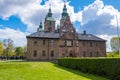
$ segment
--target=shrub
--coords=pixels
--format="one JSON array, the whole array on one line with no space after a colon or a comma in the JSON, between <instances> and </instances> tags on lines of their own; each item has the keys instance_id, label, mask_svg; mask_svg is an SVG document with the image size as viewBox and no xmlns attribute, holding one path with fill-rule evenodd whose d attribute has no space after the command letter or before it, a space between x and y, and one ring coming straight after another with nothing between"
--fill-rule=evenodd
<instances>
[{"instance_id":1,"label":"shrub","mask_svg":"<svg viewBox=\"0 0 120 80\"><path fill-rule=\"evenodd\" d=\"M120 58L78 58L80 59L76 58L64 58L62 59L58 59L58 64L65 67L77 70L88 73L96 74L102 76L110 78L112 80L120 80Z\"/></svg>"}]
</instances>

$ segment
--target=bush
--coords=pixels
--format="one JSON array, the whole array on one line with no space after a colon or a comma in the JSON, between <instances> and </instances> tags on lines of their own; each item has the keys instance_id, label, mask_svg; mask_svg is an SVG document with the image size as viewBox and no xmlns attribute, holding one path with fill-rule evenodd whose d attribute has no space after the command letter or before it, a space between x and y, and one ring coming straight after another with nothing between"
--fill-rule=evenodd
<instances>
[{"instance_id":1,"label":"bush","mask_svg":"<svg viewBox=\"0 0 120 80\"><path fill-rule=\"evenodd\" d=\"M58 64L65 67L77 70L88 73L96 74L102 76L110 78L112 80L120 80L120 58L79 58L81 59L75 58L64 58L62 59L58 59Z\"/></svg>"}]
</instances>

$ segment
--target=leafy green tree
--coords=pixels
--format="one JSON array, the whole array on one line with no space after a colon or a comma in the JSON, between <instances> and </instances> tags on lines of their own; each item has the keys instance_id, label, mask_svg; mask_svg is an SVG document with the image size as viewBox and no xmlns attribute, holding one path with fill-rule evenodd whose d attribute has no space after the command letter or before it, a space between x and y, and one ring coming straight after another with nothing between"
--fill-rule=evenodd
<instances>
[{"instance_id":1,"label":"leafy green tree","mask_svg":"<svg viewBox=\"0 0 120 80\"><path fill-rule=\"evenodd\" d=\"M4 54L3 53L4 47L3 48L3 44L4 43L0 42L0 55Z\"/></svg>"},{"instance_id":2,"label":"leafy green tree","mask_svg":"<svg viewBox=\"0 0 120 80\"><path fill-rule=\"evenodd\" d=\"M120 38L116 37L113 37L112 39L111 37L110 44L113 52L117 52L117 54L120 49Z\"/></svg>"},{"instance_id":3,"label":"leafy green tree","mask_svg":"<svg viewBox=\"0 0 120 80\"><path fill-rule=\"evenodd\" d=\"M10 56L14 54L14 47L13 40L11 39L4 39L3 41L5 49L4 50L4 55L6 56Z\"/></svg>"},{"instance_id":4,"label":"leafy green tree","mask_svg":"<svg viewBox=\"0 0 120 80\"><path fill-rule=\"evenodd\" d=\"M27 52L27 46L25 45L23 48L24 50L25 56Z\"/></svg>"},{"instance_id":5,"label":"leafy green tree","mask_svg":"<svg viewBox=\"0 0 120 80\"><path fill-rule=\"evenodd\" d=\"M24 56L25 54L24 48L20 47L16 47L15 52L17 56Z\"/></svg>"}]
</instances>

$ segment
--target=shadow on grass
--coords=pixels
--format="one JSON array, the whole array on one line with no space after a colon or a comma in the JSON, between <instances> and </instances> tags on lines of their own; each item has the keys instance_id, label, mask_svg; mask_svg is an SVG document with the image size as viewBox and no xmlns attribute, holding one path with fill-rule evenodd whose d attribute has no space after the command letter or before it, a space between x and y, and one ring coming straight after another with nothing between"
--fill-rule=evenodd
<instances>
[{"instance_id":1,"label":"shadow on grass","mask_svg":"<svg viewBox=\"0 0 120 80\"><path fill-rule=\"evenodd\" d=\"M110 80L104 77L99 76L86 73L83 73L79 71L67 68L60 66L56 63L52 62L50 62L54 64L54 66L62 69L68 71L77 75L85 77L91 80Z\"/></svg>"}]
</instances>

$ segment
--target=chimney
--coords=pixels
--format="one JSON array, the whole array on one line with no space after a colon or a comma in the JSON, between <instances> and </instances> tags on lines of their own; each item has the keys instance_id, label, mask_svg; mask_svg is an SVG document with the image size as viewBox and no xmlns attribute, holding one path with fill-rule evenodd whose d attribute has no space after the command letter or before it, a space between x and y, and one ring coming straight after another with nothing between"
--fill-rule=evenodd
<instances>
[{"instance_id":1,"label":"chimney","mask_svg":"<svg viewBox=\"0 0 120 80\"><path fill-rule=\"evenodd\" d=\"M84 29L83 34L86 35L86 31Z\"/></svg>"}]
</instances>

